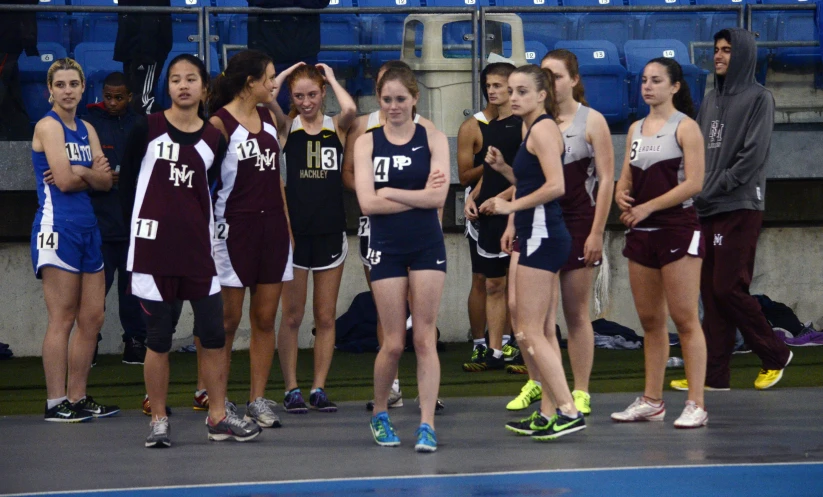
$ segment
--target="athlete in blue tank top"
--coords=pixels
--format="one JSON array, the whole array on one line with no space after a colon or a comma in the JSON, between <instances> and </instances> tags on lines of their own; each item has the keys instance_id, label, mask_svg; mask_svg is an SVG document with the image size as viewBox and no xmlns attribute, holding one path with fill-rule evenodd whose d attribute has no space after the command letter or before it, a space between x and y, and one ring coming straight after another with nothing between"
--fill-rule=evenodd
<instances>
[{"instance_id":1,"label":"athlete in blue tank top","mask_svg":"<svg viewBox=\"0 0 823 497\"><path fill-rule=\"evenodd\" d=\"M563 140L557 125L550 116L557 113L553 74L534 66L527 65L519 68L511 74L508 81L511 94L512 112L521 117L528 130L524 141L514 160L513 169L504 164L499 150L490 147L487 162L516 185L515 198L511 203L494 196L481 205L480 211L490 214L513 214L513 222L520 245L520 255L513 254L510 279L514 282L515 294L516 337L522 349L529 351L530 361L540 375L542 387L555 403L556 412L549 411L542 405L539 415L506 424L507 429L522 434L531 435L536 441L550 441L586 428L584 415L577 410L567 383L563 365L546 335L547 318L551 317L550 307L557 302L558 271L568 258L571 240L563 222L561 210L557 201L564 193L563 160ZM510 248L512 218L501 245ZM554 338L554 323L549 323L548 336Z\"/></svg>"},{"instance_id":2,"label":"athlete in blue tank top","mask_svg":"<svg viewBox=\"0 0 823 497\"><path fill-rule=\"evenodd\" d=\"M35 275L43 280L44 298L48 311L48 326L44 340L43 359L47 389L45 420L55 422L76 422L116 414L120 408L99 404L86 394L85 386L104 316L105 285L101 247L102 242L88 193L88 189L109 190L112 184L112 175L94 128L75 116L84 88L84 76L81 68L74 60L66 58L55 61L48 72L47 81L54 107L36 125L32 145L32 162L37 184L39 207L32 229L31 244L32 261ZM72 329L77 329L71 340Z\"/></svg>"},{"instance_id":3,"label":"athlete in blue tank top","mask_svg":"<svg viewBox=\"0 0 823 497\"><path fill-rule=\"evenodd\" d=\"M375 394L370 425L375 442L381 446L395 446L401 444L387 413L389 395L405 343L407 297L410 292L420 397L421 424L416 434L416 451L432 452L438 448L434 427L434 417L440 378L440 368L436 347L436 321L445 280L446 252L436 210L443 206L448 191L449 173L448 143L442 132L427 129L412 120L419 93L413 72L408 67L388 69L379 81L377 91L381 108L387 118L385 126L357 139L354 152L355 186L361 209L371 220L371 233L368 251L374 295L383 330L383 341L375 363Z\"/></svg>"}]
</instances>

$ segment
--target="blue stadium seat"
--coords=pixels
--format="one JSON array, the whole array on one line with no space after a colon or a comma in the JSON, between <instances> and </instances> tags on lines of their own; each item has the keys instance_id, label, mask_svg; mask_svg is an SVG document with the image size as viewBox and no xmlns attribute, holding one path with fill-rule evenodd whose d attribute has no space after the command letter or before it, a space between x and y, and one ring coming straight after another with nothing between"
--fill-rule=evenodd
<instances>
[{"instance_id":1,"label":"blue stadium seat","mask_svg":"<svg viewBox=\"0 0 823 497\"><path fill-rule=\"evenodd\" d=\"M674 58L682 66L685 79L689 86L696 110L702 101L705 90L708 71L701 69L690 63L687 49L682 42L672 39L661 39L659 40L634 40L626 42L625 46L626 64L630 83L629 88L629 105L634 109L636 118L644 117L650 110L640 96L640 90L642 71L649 60L660 57Z\"/></svg>"},{"instance_id":2,"label":"blue stadium seat","mask_svg":"<svg viewBox=\"0 0 823 497\"><path fill-rule=\"evenodd\" d=\"M363 33L362 41L367 44L376 45L401 45L403 36L403 24L407 14L370 14L361 16ZM358 0L358 6L367 8L418 7L423 6L420 0ZM400 58L401 52L399 48L397 51L381 51L373 52L369 58L375 69L387 61Z\"/></svg>"},{"instance_id":3,"label":"blue stadium seat","mask_svg":"<svg viewBox=\"0 0 823 497\"><path fill-rule=\"evenodd\" d=\"M554 48L569 50L577 56L582 81L586 90L585 94L590 106L603 114L609 124L614 125L625 124L629 114L627 71L620 63L619 54L616 46L608 40L598 40L594 41L562 41L557 43Z\"/></svg>"},{"instance_id":4,"label":"blue stadium seat","mask_svg":"<svg viewBox=\"0 0 823 497\"><path fill-rule=\"evenodd\" d=\"M113 43L116 39L118 27L118 19L116 13L82 13L76 12L72 14L73 21L72 36L72 47L82 42L106 42ZM115 7L119 4L117 0L72 0L72 6L98 6Z\"/></svg>"},{"instance_id":5,"label":"blue stadium seat","mask_svg":"<svg viewBox=\"0 0 823 497\"><path fill-rule=\"evenodd\" d=\"M178 43L174 44L161 73L155 91L156 102L161 108L166 109L171 106L171 102L165 88L169 63L177 56L183 54L188 54L197 55L196 46L193 50L191 44L187 43ZM210 77L214 78L220 73L221 67L219 64L211 63ZM212 61L218 61L218 56L215 45L210 45L210 56Z\"/></svg>"},{"instance_id":6,"label":"blue stadium seat","mask_svg":"<svg viewBox=\"0 0 823 497\"><path fill-rule=\"evenodd\" d=\"M247 44L248 22L248 14L232 14L224 13L216 15L216 22L217 34L219 37L219 46L228 43ZM214 7L248 7L248 0L215 0Z\"/></svg>"},{"instance_id":7,"label":"blue stadium seat","mask_svg":"<svg viewBox=\"0 0 823 497\"><path fill-rule=\"evenodd\" d=\"M638 38L640 33L639 23L635 17L626 13L591 13L580 15L577 24L577 40L591 40L606 39L613 42L618 48L621 58L624 58L623 47L626 41ZM563 6L586 6L601 7L624 6L623 0L563 0Z\"/></svg>"},{"instance_id":8,"label":"blue stadium seat","mask_svg":"<svg viewBox=\"0 0 823 497\"><path fill-rule=\"evenodd\" d=\"M321 45L355 45L361 43L361 28L359 18L353 14L320 14L321 26ZM331 66L339 77L349 77L358 70L360 55L357 51L327 51L318 53L318 60ZM357 5L351 0L331 0L327 11L336 8L351 8Z\"/></svg>"},{"instance_id":9,"label":"blue stadium seat","mask_svg":"<svg viewBox=\"0 0 823 497\"><path fill-rule=\"evenodd\" d=\"M189 42L189 36L198 35L197 14L172 14L172 27L173 41L175 44L180 43L190 43L196 47L196 42ZM212 5L210 0L171 0L170 5L174 7L201 8ZM216 30L216 26L212 26L212 31Z\"/></svg>"},{"instance_id":10,"label":"blue stadium seat","mask_svg":"<svg viewBox=\"0 0 823 497\"><path fill-rule=\"evenodd\" d=\"M814 10L806 11L778 11L776 17L776 40L781 41L819 41L818 29L814 16ZM816 47L806 48L786 48L776 48L774 62L780 67L786 69L790 68L807 70L813 68L820 63L820 48ZM792 4L813 5L813 3L806 0L762 0L763 4L773 5Z\"/></svg>"},{"instance_id":11,"label":"blue stadium seat","mask_svg":"<svg viewBox=\"0 0 823 497\"><path fill-rule=\"evenodd\" d=\"M520 16L522 20L525 39L541 43L547 47L552 47L558 41L576 37L576 21L579 15L577 14L543 13L521 13ZM523 6L535 6L554 7L559 6L558 0L496 0L496 6L516 7Z\"/></svg>"},{"instance_id":12,"label":"blue stadium seat","mask_svg":"<svg viewBox=\"0 0 823 497\"><path fill-rule=\"evenodd\" d=\"M86 89L84 94L83 105L96 102L102 100L102 83L106 76L112 72L122 71L123 67L122 63L113 60L114 48L114 44L110 42L84 42L78 44L74 50L74 58L80 64L84 71L86 79Z\"/></svg>"},{"instance_id":13,"label":"blue stadium seat","mask_svg":"<svg viewBox=\"0 0 823 497\"><path fill-rule=\"evenodd\" d=\"M31 122L35 123L40 119L51 109L52 105L48 102L49 94L47 83L47 73L49 68L56 59L68 57L66 51L62 44L51 42L42 42L37 45L40 55L30 57L23 53L18 60L23 101Z\"/></svg>"},{"instance_id":14,"label":"blue stadium seat","mask_svg":"<svg viewBox=\"0 0 823 497\"><path fill-rule=\"evenodd\" d=\"M36 14L38 30L38 43L49 42L59 43L65 47L69 47L71 27L68 14L63 12L39 12ZM69 3L65 0L39 0L39 6L64 6Z\"/></svg>"},{"instance_id":15,"label":"blue stadium seat","mask_svg":"<svg viewBox=\"0 0 823 497\"><path fill-rule=\"evenodd\" d=\"M712 42L714 34L724 29L738 27L737 13L732 12L702 13L707 20L707 28L703 37L705 41ZM756 10L752 14L752 23L751 30L758 35L758 41L774 41L771 13ZM757 50L757 63L755 77L761 84L765 84L766 75L768 67L768 58L770 51L764 47ZM713 48L695 50L695 65L713 71ZM738 5L742 3L756 4L756 0L696 0L696 5Z\"/></svg>"},{"instance_id":16,"label":"blue stadium seat","mask_svg":"<svg viewBox=\"0 0 823 497\"><path fill-rule=\"evenodd\" d=\"M645 14L640 21L642 25L642 39L658 39L662 38L679 40L688 47L690 42L702 40L708 18L696 12L655 12ZM689 0L629 0L629 4L635 6L681 6L690 5Z\"/></svg>"},{"instance_id":17,"label":"blue stadium seat","mask_svg":"<svg viewBox=\"0 0 823 497\"><path fill-rule=\"evenodd\" d=\"M527 63L539 65L543 57L548 51L547 47L541 43L536 41L527 41L525 43L525 58ZM503 56L507 57L507 58L512 56L512 41L503 41Z\"/></svg>"},{"instance_id":18,"label":"blue stadium seat","mask_svg":"<svg viewBox=\"0 0 823 497\"><path fill-rule=\"evenodd\" d=\"M451 23L445 26L443 36L443 43L447 45L466 45L472 42L463 38L472 33L472 25L470 21ZM426 0L424 4L428 7L471 7L478 8L481 6L495 5L488 0ZM444 56L451 58L471 58L471 50L455 50L444 50Z\"/></svg>"}]
</instances>

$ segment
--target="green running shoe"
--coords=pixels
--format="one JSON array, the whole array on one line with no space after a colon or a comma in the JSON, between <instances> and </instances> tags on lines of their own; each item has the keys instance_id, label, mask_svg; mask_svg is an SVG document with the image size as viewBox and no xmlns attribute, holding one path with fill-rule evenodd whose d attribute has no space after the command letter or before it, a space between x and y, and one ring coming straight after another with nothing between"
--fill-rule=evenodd
<instances>
[{"instance_id":1,"label":"green running shoe","mask_svg":"<svg viewBox=\"0 0 823 497\"><path fill-rule=\"evenodd\" d=\"M480 372L486 370L485 360L487 349L486 345L475 345L473 348L470 362L464 363L462 367L465 372Z\"/></svg>"},{"instance_id":2,"label":"green running shoe","mask_svg":"<svg viewBox=\"0 0 823 497\"><path fill-rule=\"evenodd\" d=\"M529 379L522 388L520 394L514 399L507 404L506 409L512 411L518 411L528 408L533 403L541 400L542 396L542 390L541 386L536 384L533 380Z\"/></svg>"},{"instance_id":3,"label":"green running shoe","mask_svg":"<svg viewBox=\"0 0 823 497\"><path fill-rule=\"evenodd\" d=\"M576 409L585 415L589 415L591 412L591 398L590 394L584 391L580 390L573 390L572 395Z\"/></svg>"},{"instance_id":4,"label":"green running shoe","mask_svg":"<svg viewBox=\"0 0 823 497\"><path fill-rule=\"evenodd\" d=\"M532 413L529 417L516 421L510 422L506 424L506 429L520 435L524 435L528 436L540 431L544 431L548 429L558 416L555 415L548 419L544 417L538 409Z\"/></svg>"},{"instance_id":5,"label":"green running shoe","mask_svg":"<svg viewBox=\"0 0 823 497\"><path fill-rule=\"evenodd\" d=\"M508 363L514 361L516 357L520 355L520 349L515 345L510 344L512 343L506 343L502 348L503 355L504 361Z\"/></svg>"},{"instance_id":6,"label":"green running shoe","mask_svg":"<svg viewBox=\"0 0 823 497\"><path fill-rule=\"evenodd\" d=\"M558 410L556 415L547 429L535 432L530 436L533 440L542 442L554 440L560 437L582 430L586 428L585 418L582 413L578 413L577 417L569 417L564 415Z\"/></svg>"}]
</instances>

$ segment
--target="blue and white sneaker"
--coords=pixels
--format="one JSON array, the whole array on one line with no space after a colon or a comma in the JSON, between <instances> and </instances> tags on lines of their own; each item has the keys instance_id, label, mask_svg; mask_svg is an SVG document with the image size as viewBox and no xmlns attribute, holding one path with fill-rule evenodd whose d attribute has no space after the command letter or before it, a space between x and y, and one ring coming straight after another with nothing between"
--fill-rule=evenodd
<instances>
[{"instance_id":1,"label":"blue and white sneaker","mask_svg":"<svg viewBox=\"0 0 823 497\"><path fill-rule=\"evenodd\" d=\"M417 441L414 449L418 452L435 452L437 449L437 438L434 430L428 423L422 423L416 432Z\"/></svg>"},{"instance_id":2,"label":"blue and white sneaker","mask_svg":"<svg viewBox=\"0 0 823 497\"><path fill-rule=\"evenodd\" d=\"M400 440L397 436L387 412L384 411L371 418L370 423L370 427L375 441L379 446L388 447L400 446Z\"/></svg>"}]
</instances>

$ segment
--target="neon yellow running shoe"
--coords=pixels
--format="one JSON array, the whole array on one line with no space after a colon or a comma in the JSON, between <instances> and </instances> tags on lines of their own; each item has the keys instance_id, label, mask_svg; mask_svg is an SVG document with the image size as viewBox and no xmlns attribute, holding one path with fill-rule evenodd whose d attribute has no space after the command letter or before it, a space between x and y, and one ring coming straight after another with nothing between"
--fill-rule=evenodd
<instances>
[{"instance_id":1,"label":"neon yellow running shoe","mask_svg":"<svg viewBox=\"0 0 823 497\"><path fill-rule=\"evenodd\" d=\"M509 343L503 345L502 349L504 361L508 363L514 361L517 356L521 353L519 347L513 346Z\"/></svg>"},{"instance_id":2,"label":"neon yellow running shoe","mask_svg":"<svg viewBox=\"0 0 823 497\"><path fill-rule=\"evenodd\" d=\"M576 409L585 415L589 415L591 412L591 399L590 394L584 391L580 390L573 390L572 395Z\"/></svg>"},{"instance_id":3,"label":"neon yellow running shoe","mask_svg":"<svg viewBox=\"0 0 823 497\"><path fill-rule=\"evenodd\" d=\"M507 410L516 411L526 409L533 403L541 400L542 396L542 390L541 386L536 384L533 380L529 379L522 388L520 394L506 405Z\"/></svg>"}]
</instances>

